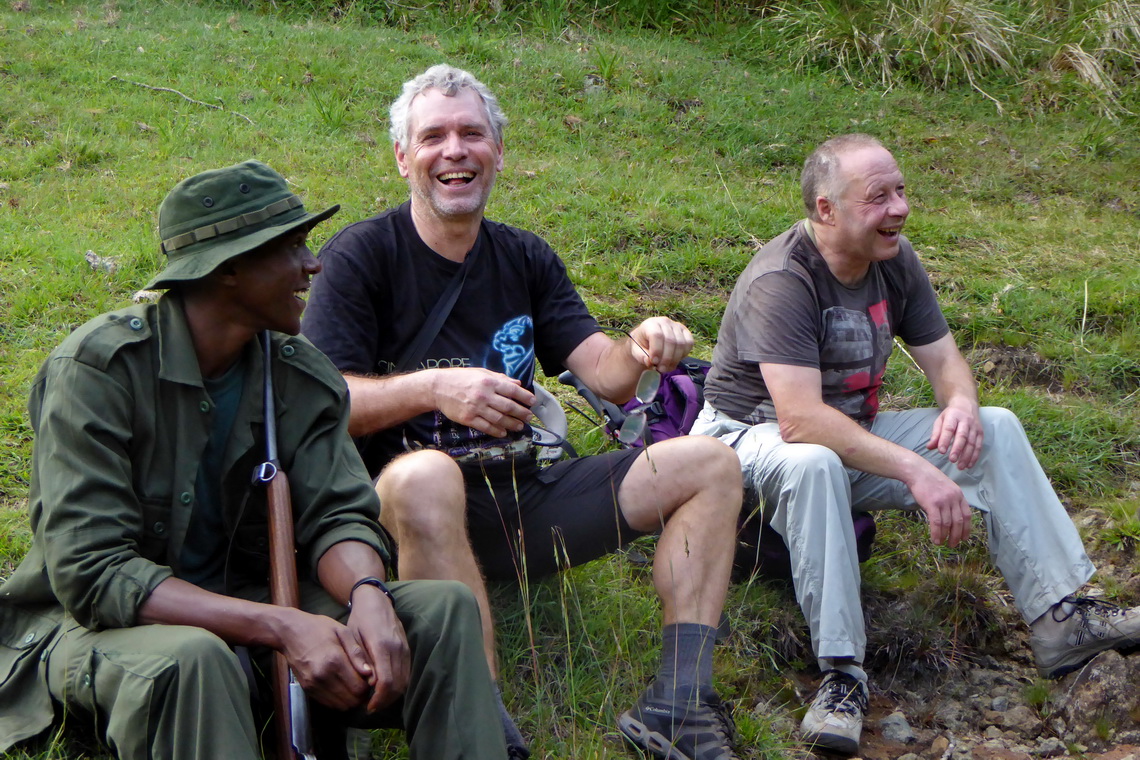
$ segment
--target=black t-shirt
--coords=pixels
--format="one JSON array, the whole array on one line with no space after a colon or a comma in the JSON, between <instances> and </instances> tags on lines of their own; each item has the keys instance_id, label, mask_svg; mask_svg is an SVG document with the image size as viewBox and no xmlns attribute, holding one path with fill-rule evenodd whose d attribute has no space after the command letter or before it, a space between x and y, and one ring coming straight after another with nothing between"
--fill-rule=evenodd
<instances>
[{"instance_id":1,"label":"black t-shirt","mask_svg":"<svg viewBox=\"0 0 1140 760\"><path fill-rule=\"evenodd\" d=\"M476 256L452 311L416 368L483 367L519 379L527 389L533 388L537 358L548 376L559 373L568 354L599 328L570 281L562 262L545 242L531 233L484 219L471 256ZM409 202L342 229L320 251L323 270L314 280L303 322L303 332L342 372L363 375L388 375L427 318L460 265L439 255L420 239L411 217ZM368 470L374 475L389 459L408 448L431 447L458 456L474 449L503 445L507 440L495 439L434 413L422 414L393 429L378 432L360 443ZM528 430L509 439L529 436Z\"/></svg>"},{"instance_id":2,"label":"black t-shirt","mask_svg":"<svg viewBox=\"0 0 1140 760\"><path fill-rule=\"evenodd\" d=\"M879 391L895 334L911 345L927 345L949 332L926 273L909 242L903 237L897 257L871 264L865 279L855 287L846 287L834 277L811 237L804 221L764 245L751 261L736 283L721 324L712 366L706 385L706 397L713 407L736 420L756 424L777 421L774 405L759 368L760 362L819 368L821 375L823 401L869 428L879 408Z\"/></svg>"}]
</instances>

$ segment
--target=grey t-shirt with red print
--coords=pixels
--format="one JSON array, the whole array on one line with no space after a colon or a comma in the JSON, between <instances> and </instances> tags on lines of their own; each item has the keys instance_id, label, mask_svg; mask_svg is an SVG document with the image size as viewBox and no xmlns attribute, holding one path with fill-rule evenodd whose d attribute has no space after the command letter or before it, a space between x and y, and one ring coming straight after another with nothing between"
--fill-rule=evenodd
<instances>
[{"instance_id":1,"label":"grey t-shirt with red print","mask_svg":"<svg viewBox=\"0 0 1140 760\"><path fill-rule=\"evenodd\" d=\"M821 372L823 401L869 428L879 408L879 390L896 335L909 345L927 345L950 332L928 278L909 241L901 237L899 254L890 260L872 263L865 279L856 287L846 287L833 276L810 235L810 223L803 220L768 243L755 255L737 281L721 323L711 371L706 386L706 399L719 411L739 421L755 424L777 421L775 409L759 369L760 362L818 368Z\"/></svg>"}]
</instances>

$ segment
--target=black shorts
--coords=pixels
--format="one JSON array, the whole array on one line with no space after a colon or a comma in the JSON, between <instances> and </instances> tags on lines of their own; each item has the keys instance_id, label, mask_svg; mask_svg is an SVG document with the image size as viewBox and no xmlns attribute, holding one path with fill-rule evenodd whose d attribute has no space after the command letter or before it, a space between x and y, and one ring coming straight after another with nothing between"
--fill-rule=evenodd
<instances>
[{"instance_id":1,"label":"black shorts","mask_svg":"<svg viewBox=\"0 0 1140 760\"><path fill-rule=\"evenodd\" d=\"M630 449L561 461L542 469L531 458L523 456L508 461L461 464L466 483L468 532L473 550L487 580L519 582L524 571L531 578L541 577L613 552L644 533L631 529L619 509L617 494L623 480L642 449Z\"/></svg>"}]
</instances>

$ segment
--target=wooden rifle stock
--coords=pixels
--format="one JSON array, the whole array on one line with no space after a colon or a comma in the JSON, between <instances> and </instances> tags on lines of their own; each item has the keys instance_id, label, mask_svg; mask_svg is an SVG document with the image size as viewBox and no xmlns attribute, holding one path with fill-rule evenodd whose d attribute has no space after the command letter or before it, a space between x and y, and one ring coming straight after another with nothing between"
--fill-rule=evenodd
<instances>
[{"instance_id":1,"label":"wooden rifle stock","mask_svg":"<svg viewBox=\"0 0 1140 760\"><path fill-rule=\"evenodd\" d=\"M269 528L270 576L270 597L273 604L281 606L299 607L299 592L296 570L293 526L290 491L287 476L278 468L266 486ZM296 755L293 745L292 704L290 684L292 680L288 663L283 653L275 652L273 656L273 694L278 760L292 760Z\"/></svg>"},{"instance_id":2,"label":"wooden rifle stock","mask_svg":"<svg viewBox=\"0 0 1140 760\"><path fill-rule=\"evenodd\" d=\"M264 362L264 400L266 447L266 461L255 470L254 478L266 487L270 564L270 600L275 605L299 608L299 591L297 575L291 496L287 476L281 468L277 452L275 407L271 374L271 342L269 333L262 332ZM273 691L277 760L314 760L311 747L307 705L304 695L282 653L276 651L273 656Z\"/></svg>"}]
</instances>

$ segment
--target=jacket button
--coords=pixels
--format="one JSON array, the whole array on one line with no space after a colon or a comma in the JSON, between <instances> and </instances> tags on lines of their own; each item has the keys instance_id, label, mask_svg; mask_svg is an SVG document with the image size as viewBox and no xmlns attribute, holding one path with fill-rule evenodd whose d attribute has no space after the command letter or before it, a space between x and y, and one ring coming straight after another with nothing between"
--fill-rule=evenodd
<instances>
[{"instance_id":1,"label":"jacket button","mask_svg":"<svg viewBox=\"0 0 1140 760\"><path fill-rule=\"evenodd\" d=\"M153 528L155 534L160 536L165 534L166 528L165 524L160 521L154 523Z\"/></svg>"},{"instance_id":2,"label":"jacket button","mask_svg":"<svg viewBox=\"0 0 1140 760\"><path fill-rule=\"evenodd\" d=\"M210 411L210 404L206 401L202 401L200 404L200 409L203 413Z\"/></svg>"},{"instance_id":3,"label":"jacket button","mask_svg":"<svg viewBox=\"0 0 1140 760\"><path fill-rule=\"evenodd\" d=\"M24 643L31 643L35 640L36 636L35 632L31 632L24 638Z\"/></svg>"},{"instance_id":4,"label":"jacket button","mask_svg":"<svg viewBox=\"0 0 1140 760\"><path fill-rule=\"evenodd\" d=\"M183 492L180 497L181 503L185 505L190 504L192 500L192 496L190 492Z\"/></svg>"},{"instance_id":5,"label":"jacket button","mask_svg":"<svg viewBox=\"0 0 1140 760\"><path fill-rule=\"evenodd\" d=\"M295 354L295 350L294 346L290 345L284 345L281 349L281 355L285 357L291 357Z\"/></svg>"},{"instance_id":6,"label":"jacket button","mask_svg":"<svg viewBox=\"0 0 1140 760\"><path fill-rule=\"evenodd\" d=\"M143 322L139 317L135 317L129 320L129 327L133 330L138 331L143 328Z\"/></svg>"},{"instance_id":7,"label":"jacket button","mask_svg":"<svg viewBox=\"0 0 1140 760\"><path fill-rule=\"evenodd\" d=\"M88 675L85 675L83 680L85 688L86 687L90 687L91 683L91 678L90 674L86 674Z\"/></svg>"}]
</instances>

